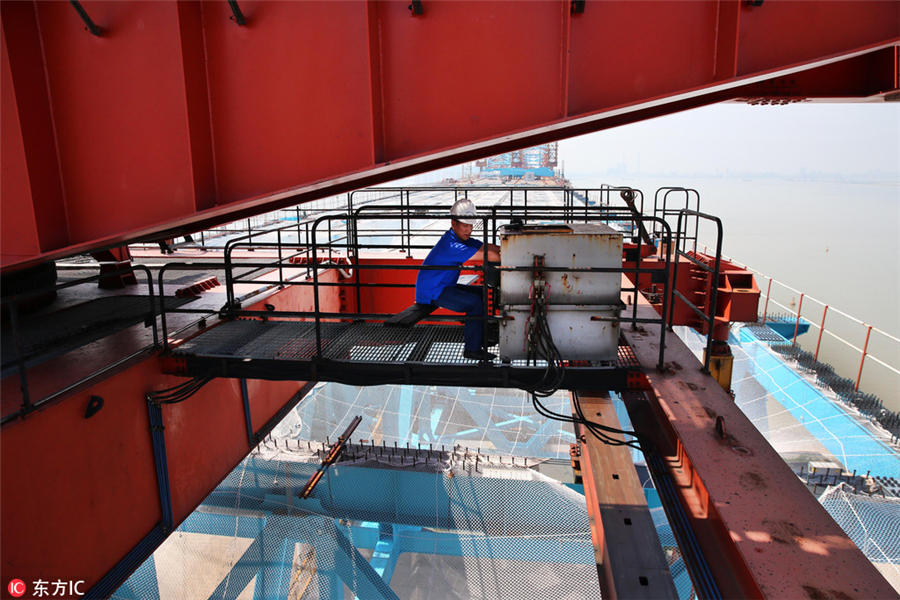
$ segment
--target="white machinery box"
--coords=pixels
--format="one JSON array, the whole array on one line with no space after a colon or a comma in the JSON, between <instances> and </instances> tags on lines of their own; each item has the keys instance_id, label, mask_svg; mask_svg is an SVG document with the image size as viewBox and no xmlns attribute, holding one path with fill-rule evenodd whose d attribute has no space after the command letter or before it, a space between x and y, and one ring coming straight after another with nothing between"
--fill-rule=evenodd
<instances>
[{"instance_id":1,"label":"white machinery box","mask_svg":"<svg viewBox=\"0 0 900 600\"><path fill-rule=\"evenodd\" d=\"M527 225L514 229L506 228L501 231L501 256L502 260L500 306L504 319L500 328L500 357L504 360L528 358L528 337L535 328L528 323L533 317L533 298L536 270L543 285L547 308L547 321L552 339L564 360L614 361L618 350L621 283L621 272L591 272L586 269L605 268L622 269L622 233L602 224L565 224L561 225ZM535 265L542 263L544 268L558 268L564 271L536 269ZM526 269L511 271L508 267L516 267Z\"/></svg>"}]
</instances>

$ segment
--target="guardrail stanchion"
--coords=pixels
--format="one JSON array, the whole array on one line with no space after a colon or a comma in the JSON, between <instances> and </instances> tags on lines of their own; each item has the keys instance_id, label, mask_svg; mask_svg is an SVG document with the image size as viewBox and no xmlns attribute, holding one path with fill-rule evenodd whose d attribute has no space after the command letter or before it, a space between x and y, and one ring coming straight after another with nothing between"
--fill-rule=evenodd
<instances>
[{"instance_id":1,"label":"guardrail stanchion","mask_svg":"<svg viewBox=\"0 0 900 600\"><path fill-rule=\"evenodd\" d=\"M867 326L867 332L865 342L863 347L861 360L859 369L858 374L854 388L854 392L858 391L862 373L867 353L867 349L870 335L873 327L871 326Z\"/></svg>"},{"instance_id":2,"label":"guardrail stanchion","mask_svg":"<svg viewBox=\"0 0 900 600\"><path fill-rule=\"evenodd\" d=\"M822 319L816 349L814 356L814 365L817 361L821 342L825 327L825 321L828 309L828 305L825 305L824 307Z\"/></svg>"},{"instance_id":3,"label":"guardrail stanchion","mask_svg":"<svg viewBox=\"0 0 900 600\"><path fill-rule=\"evenodd\" d=\"M795 328L792 343L792 345L796 345L799 327L801 311L802 311L802 306L804 297L804 293L801 293L796 318Z\"/></svg>"}]
</instances>

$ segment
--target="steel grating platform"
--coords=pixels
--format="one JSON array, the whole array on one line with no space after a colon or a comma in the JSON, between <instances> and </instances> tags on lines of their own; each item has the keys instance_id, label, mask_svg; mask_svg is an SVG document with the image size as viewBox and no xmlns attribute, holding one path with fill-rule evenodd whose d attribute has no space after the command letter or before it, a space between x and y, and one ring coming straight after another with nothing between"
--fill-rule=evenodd
<instances>
[{"instance_id":1,"label":"steel grating platform","mask_svg":"<svg viewBox=\"0 0 900 600\"><path fill-rule=\"evenodd\" d=\"M170 354L175 360L175 374L198 377L221 377L272 380L326 381L358 385L403 384L538 388L547 375L547 364L543 361L480 362L463 358L463 327L458 325L419 325L409 328L393 328L370 322L320 322L318 344L316 323L307 321L238 319L224 322L174 348ZM566 363L560 388L626 390L630 374L641 371L641 367L625 340L621 338L616 361L581 361Z\"/></svg>"}]
</instances>

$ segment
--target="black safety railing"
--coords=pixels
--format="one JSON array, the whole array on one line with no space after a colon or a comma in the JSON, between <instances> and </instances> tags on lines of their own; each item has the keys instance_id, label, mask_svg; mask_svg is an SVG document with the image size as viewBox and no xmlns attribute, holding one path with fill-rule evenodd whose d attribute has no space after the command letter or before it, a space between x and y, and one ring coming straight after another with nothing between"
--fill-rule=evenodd
<instances>
[{"instance_id":1,"label":"black safety railing","mask_svg":"<svg viewBox=\"0 0 900 600\"><path fill-rule=\"evenodd\" d=\"M681 210L700 211L700 195L698 191L692 188L676 187L665 187L657 189L654 196L653 216L661 218L670 222L679 217ZM699 232L699 217L694 214L694 217L685 221L685 227L682 233L682 239L697 243ZM656 233L655 229L652 233Z\"/></svg>"},{"instance_id":2,"label":"black safety railing","mask_svg":"<svg viewBox=\"0 0 900 600\"><path fill-rule=\"evenodd\" d=\"M366 269L419 271L423 269L447 269L448 267L424 267L417 264L368 264L360 259L365 251L399 251L411 255L420 251L424 254L445 231L443 227L429 229L423 225L447 219L447 205L423 205L408 201L405 192L401 204L390 206L358 202L352 214L333 214L317 217L304 238L310 243L284 242L278 232L298 227L294 222L267 232L276 236L270 243L248 235L230 240L225 249L227 301L220 314L225 318L262 317L267 319L307 320L315 323L316 355L322 357L322 324L330 321L383 321L394 315L365 311L361 292L367 288L414 288L414 283L371 283L360 276ZM643 229L644 223L653 223L664 243L672 244L671 227L661 218L635 215L633 209L579 201L566 189L567 196L573 200L560 206L525 206L524 191L521 205L503 203L483 208L480 223L485 241L496 242L500 227L516 219L534 222L570 222L630 223L630 230ZM313 286L313 311L244 311L235 287L253 280L259 290L285 286ZM646 268L639 258L634 267L584 267L576 269L544 266L543 271L570 271L575 273L628 273L635 281L634 287L622 287L637 296L640 276L660 275L658 268ZM659 368L664 361L666 321L671 295L665 282L662 314L658 319L639 318L635 301L630 317L627 312L618 317L599 317L596 320L659 325L663 343L660 345ZM357 312L322 312L322 292L332 287L355 288ZM234 265L232 258L237 250L269 249L277 251L278 257L270 261L241 262L246 271L240 277L232 273ZM429 315L428 322L481 320L486 331L489 322L499 322L501 318L486 311L485 316ZM482 250L483 265L465 266L453 269L484 279L486 246ZM326 281L321 278L321 268L334 268L344 271L344 281ZM635 236L636 256L643 257L642 246L646 244L642 236ZM533 271L530 267L501 267L508 271ZM672 264L667 256L664 267L666 283ZM266 286L258 288L258 277L265 271ZM482 297L486 309L488 305L487 286ZM592 190L585 191L583 198L588 198ZM160 293L164 293L161 273ZM169 340L164 329L164 344ZM383 194L392 190L376 189Z\"/></svg>"},{"instance_id":3,"label":"black safety railing","mask_svg":"<svg viewBox=\"0 0 900 600\"><path fill-rule=\"evenodd\" d=\"M140 356L154 351L161 345L156 320L157 309L150 268L137 264L116 268L117 263L98 263L71 266L57 265L57 271L107 268L96 275L43 287L3 298L0 304L9 320L7 330L14 349L14 358L5 360L2 365L3 377L14 374L18 375L21 403L16 410L5 410L0 420L3 424L22 417L55 400L66 396ZM30 349L26 348L25 329L30 319L40 318L41 312L36 312L34 317L20 317L21 305L33 299L80 285L95 284L102 279L130 274L136 271L142 272L147 278L147 309L145 325L152 328L152 344L145 346L105 367L95 371L45 395L35 398L29 381L28 370L37 361L59 350L59 342L51 339Z\"/></svg>"},{"instance_id":4,"label":"black safety railing","mask_svg":"<svg viewBox=\"0 0 900 600\"><path fill-rule=\"evenodd\" d=\"M706 299L707 304L704 308L694 304L680 292L673 289L674 295L670 308L668 322L672 324L676 298L686 304L707 327L707 340L702 371L708 374L713 345L722 250L722 237L723 229L721 221L718 217L688 209L681 209L678 213L674 251L674 265L673 280L677 281L679 258L685 259L710 275L707 286L708 292ZM696 247L696 230L694 237L682 235L682 224L691 218L696 219L699 225L699 220L705 220L714 223L717 229L716 248L712 266L705 260L699 259ZM693 242L691 250L684 250L687 242Z\"/></svg>"},{"instance_id":5,"label":"black safety railing","mask_svg":"<svg viewBox=\"0 0 900 600\"><path fill-rule=\"evenodd\" d=\"M136 354L170 346L172 322L166 314L185 313L203 321L215 315L228 319L240 316L312 321L315 327L317 352L321 355L322 324L331 321L383 321L395 315L367 312L362 292L368 289L415 288L413 283L378 283L362 275L369 269L417 271L447 267L423 267L417 264L370 264L365 255L371 252L397 252L423 257L446 229L449 191L453 200L466 196L479 202L477 194L498 191L495 187L479 188L418 188L413 190L382 188L352 193L354 208L351 212L332 211L310 218L295 212L297 218L274 227L267 223L263 230L250 230L230 239L223 249L224 261L170 262L159 269L156 283L147 267L136 264L119 270L124 273L132 269L146 273L150 308L156 298L166 298L166 279L173 271L225 271L226 303L220 309L159 306L161 337L154 317L147 322L153 329L153 343ZM698 262L683 249L686 243L696 238L696 227L686 232L687 219L716 219L695 211L681 209L673 231L669 208L660 209L652 216L639 215L644 199L639 189L605 186L601 189L537 188L530 190L501 187L502 202L481 206L477 237L496 244L502 227L518 219L530 223L605 223L632 237L629 254L639 258L630 268L588 267L576 269L548 266L544 271L609 272L626 273L635 285L624 285L621 291L637 295L648 276L656 283L663 316L658 319L639 319L636 302L617 317L597 317L597 320L616 321L633 326L659 324L663 340L675 301L684 302L684 296L674 291L669 274L683 258ZM107 370L102 370L44 397L33 398L26 373L31 355L22 348L19 303L41 290L2 299L9 316L9 342L17 358L3 365L4 370L17 373L23 389L21 409L3 416L4 422L81 387ZM313 311L243 311L241 303L274 289L298 285L313 286ZM356 312L322 312L322 293L336 286L345 288L356 297ZM485 316L430 315L427 322L461 322L480 318L485 330L501 318L485 310ZM648 244L679 248L677 253L661 253L655 260L664 262L664 274L642 262ZM484 281L488 260L483 248L482 265L462 266L459 271ZM715 321L715 297L704 310L695 306L712 332ZM116 271L54 286L59 290L114 275ZM338 269L343 273L340 281L324 281L322 269ZM243 253L236 261L235 252L270 248L276 257L263 259L260 253ZM709 267L717 281L719 260ZM661 344L658 367L663 365L665 343ZM537 203L554 197L557 205L549 206ZM398 198L398 204L383 205L389 198ZM487 286L482 300L489 309ZM649 242L641 232L654 231ZM717 255L721 252L721 223L720 227ZM137 356L129 355L110 369ZM529 272L529 267L504 268ZM673 194L682 188L667 188ZM714 294L717 284L709 287Z\"/></svg>"}]
</instances>

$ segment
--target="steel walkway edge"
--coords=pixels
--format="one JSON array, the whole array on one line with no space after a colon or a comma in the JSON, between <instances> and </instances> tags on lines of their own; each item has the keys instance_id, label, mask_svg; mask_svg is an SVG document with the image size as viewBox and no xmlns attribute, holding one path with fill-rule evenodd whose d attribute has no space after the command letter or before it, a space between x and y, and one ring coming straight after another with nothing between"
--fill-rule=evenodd
<instances>
[{"instance_id":1,"label":"steel walkway edge","mask_svg":"<svg viewBox=\"0 0 900 600\"><path fill-rule=\"evenodd\" d=\"M541 362L529 364L525 361L481 363L463 358L463 327L456 325L417 325L411 328L386 328L379 322L325 322L242 319L223 322L170 350L172 360L166 370L177 375L199 377L217 377L272 380L326 381L356 385L408 384L470 386L532 389L541 386L547 374L547 365ZM629 346L621 339L617 360L597 362L582 361L564 365L561 389L582 389L586 386L623 391L641 368Z\"/></svg>"}]
</instances>

